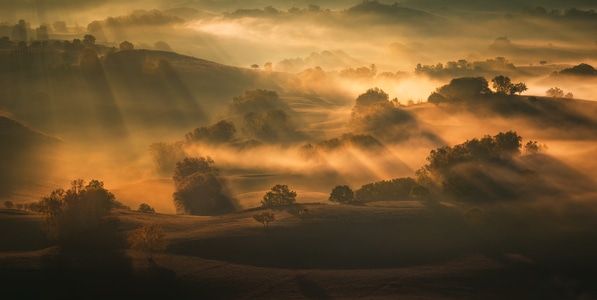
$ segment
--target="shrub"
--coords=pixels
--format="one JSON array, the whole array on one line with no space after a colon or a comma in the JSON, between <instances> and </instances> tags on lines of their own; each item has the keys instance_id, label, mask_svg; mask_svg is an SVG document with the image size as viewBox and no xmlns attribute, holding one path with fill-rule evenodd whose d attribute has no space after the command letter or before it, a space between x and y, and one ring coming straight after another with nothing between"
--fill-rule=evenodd
<instances>
[{"instance_id":1,"label":"shrub","mask_svg":"<svg viewBox=\"0 0 597 300\"><path fill-rule=\"evenodd\" d=\"M146 213L155 213L154 207L153 209L150 205L149 205L145 203L141 203L138 209L139 212Z\"/></svg>"}]
</instances>

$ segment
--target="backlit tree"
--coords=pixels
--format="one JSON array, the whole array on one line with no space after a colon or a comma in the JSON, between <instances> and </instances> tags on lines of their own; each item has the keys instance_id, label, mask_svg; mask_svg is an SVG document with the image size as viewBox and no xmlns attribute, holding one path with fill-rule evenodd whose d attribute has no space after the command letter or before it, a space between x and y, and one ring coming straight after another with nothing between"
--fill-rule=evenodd
<instances>
[{"instance_id":1,"label":"backlit tree","mask_svg":"<svg viewBox=\"0 0 597 300\"><path fill-rule=\"evenodd\" d=\"M297 194L296 192L289 189L287 185L276 184L271 190L266 193L263 198L261 202L263 207L275 207L287 205L295 203Z\"/></svg>"}]
</instances>

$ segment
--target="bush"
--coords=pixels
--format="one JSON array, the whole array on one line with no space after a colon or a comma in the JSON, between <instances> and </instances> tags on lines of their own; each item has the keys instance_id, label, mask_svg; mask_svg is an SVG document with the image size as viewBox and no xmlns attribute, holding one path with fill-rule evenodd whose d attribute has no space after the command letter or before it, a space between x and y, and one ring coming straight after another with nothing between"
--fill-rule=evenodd
<instances>
[{"instance_id":1,"label":"bush","mask_svg":"<svg viewBox=\"0 0 597 300\"><path fill-rule=\"evenodd\" d=\"M405 178L398 178L390 180L384 180L377 182L366 184L355 192L355 197L357 201L361 202L384 201L407 200L421 195L413 194L413 190L420 192L416 188L420 186L413 178L407 177Z\"/></svg>"},{"instance_id":2,"label":"bush","mask_svg":"<svg viewBox=\"0 0 597 300\"><path fill-rule=\"evenodd\" d=\"M277 184L268 191L264 196L261 202L263 207L277 207L291 204L295 203L297 195L295 191L290 190L287 185L283 185Z\"/></svg>"},{"instance_id":3,"label":"bush","mask_svg":"<svg viewBox=\"0 0 597 300\"><path fill-rule=\"evenodd\" d=\"M138 209L139 212L146 213L155 213L154 207L153 209L150 205L149 205L145 203L141 203Z\"/></svg>"},{"instance_id":4,"label":"bush","mask_svg":"<svg viewBox=\"0 0 597 300\"><path fill-rule=\"evenodd\" d=\"M13 207L13 203L12 201L8 201L8 200L4 202L4 206L8 209L11 209Z\"/></svg>"}]
</instances>

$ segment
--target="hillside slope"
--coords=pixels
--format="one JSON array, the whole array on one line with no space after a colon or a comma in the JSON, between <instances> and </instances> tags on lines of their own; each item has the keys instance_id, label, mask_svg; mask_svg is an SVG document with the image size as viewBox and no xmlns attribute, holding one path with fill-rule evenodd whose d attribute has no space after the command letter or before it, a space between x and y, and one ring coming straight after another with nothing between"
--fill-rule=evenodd
<instances>
[{"instance_id":1,"label":"hillside slope","mask_svg":"<svg viewBox=\"0 0 597 300\"><path fill-rule=\"evenodd\" d=\"M183 298L207 297L224 299L253 298L385 298L399 295L427 299L451 297L462 299L515 297L592 296L596 291L590 283L597 275L590 262L595 262L595 242L584 242L582 249L575 246L593 233L595 227L588 226L586 218L576 213L559 213L543 207L540 215L528 210L518 214L525 205L510 210L495 206L480 207L484 218L472 217L467 206L456 203L424 202L379 202L363 206L305 204L274 212L277 218L268 232L251 217L262 209L254 209L218 217L179 216L121 211L115 212L120 220L118 232L125 233L146 223L158 223L163 226L170 245L166 253L157 255L154 263L148 263L143 255L132 252L97 250L60 252L55 248L40 249L22 246L0 254L0 268L10 284L9 295L50 296L70 295L79 297L90 292L99 297L118 295L167 295ZM49 277L62 282L76 279L78 285L58 288ZM0 223L14 222L15 218L0 213ZM23 243L17 239L7 240L4 234L3 241ZM520 226L529 222L536 225L529 227ZM21 234L37 238L25 230ZM559 284L563 280L575 286Z\"/></svg>"},{"instance_id":2,"label":"hillside slope","mask_svg":"<svg viewBox=\"0 0 597 300\"><path fill-rule=\"evenodd\" d=\"M0 112L0 145L0 171L0 199L15 200L14 197L18 199L22 199L45 185L45 174L52 165L52 158L61 143L59 139L46 134L30 127L13 118L7 114Z\"/></svg>"}]
</instances>

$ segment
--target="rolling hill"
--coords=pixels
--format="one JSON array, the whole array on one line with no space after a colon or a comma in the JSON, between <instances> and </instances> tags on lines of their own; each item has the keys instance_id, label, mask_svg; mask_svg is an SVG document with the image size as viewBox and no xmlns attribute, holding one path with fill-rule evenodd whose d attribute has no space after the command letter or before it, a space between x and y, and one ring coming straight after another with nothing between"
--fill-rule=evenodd
<instances>
[{"instance_id":1,"label":"rolling hill","mask_svg":"<svg viewBox=\"0 0 597 300\"><path fill-rule=\"evenodd\" d=\"M36 215L0 210L1 228L10 223L22 230L16 235L2 230L2 240L12 245L0 253L0 269L9 287L4 295L58 297L66 295L77 297L91 294L95 297L157 295L185 298L204 297L224 299L253 298L384 298L398 295L431 299L450 297L462 299L511 297L590 296L596 292L590 282L595 279L596 269L586 262L595 261L595 242L583 241L594 231L580 224L588 220L584 217L571 220L549 209L521 214L517 210L494 206L481 207L481 217L470 217L471 208L459 203L402 201L371 203L365 206L302 204L275 211L277 219L268 232L251 217L262 209L252 209L218 217L179 216L121 211L113 212L120 222L112 236L118 237L143 224L157 223L162 225L170 245L165 253L156 255L153 263L148 263L143 255L127 250L124 244L114 244L111 248L92 246L86 250L60 251L60 248L50 247L35 227L24 225L40 218ZM76 281L76 285L64 287L56 283ZM29 243L22 240L17 235L30 235ZM102 243L98 235L91 245ZM530 222L536 226L523 226Z\"/></svg>"}]
</instances>

